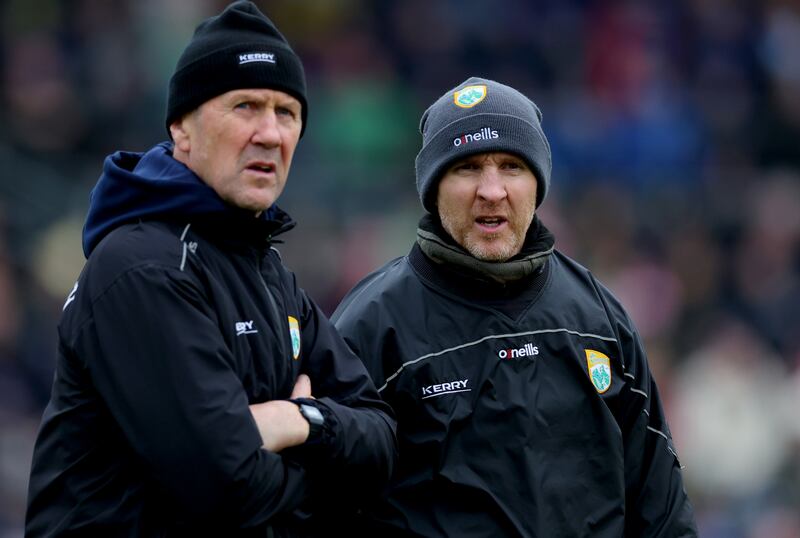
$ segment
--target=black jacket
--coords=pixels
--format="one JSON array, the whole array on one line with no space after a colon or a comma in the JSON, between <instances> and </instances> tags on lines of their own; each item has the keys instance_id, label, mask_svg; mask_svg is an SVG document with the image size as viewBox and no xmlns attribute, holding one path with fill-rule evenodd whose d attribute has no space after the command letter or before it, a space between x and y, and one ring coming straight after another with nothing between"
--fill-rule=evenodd
<instances>
[{"instance_id":1,"label":"black jacket","mask_svg":"<svg viewBox=\"0 0 800 538\"><path fill-rule=\"evenodd\" d=\"M30 485L26 527L27 536L233 536L302 535L308 508L321 510L352 494L377 491L390 475L395 456L394 421L362 365L283 265L271 239L293 225L287 215L275 207L261 220L225 204L190 171L171 157L169 145L160 145L145 155L118 153L106 160L105 172L94 191L84 236L88 261L66 303L59 329L59 354L53 390L36 443ZM310 375L316 404L327 418L322 443L273 453L264 450L248 404L288 397L300 372Z\"/></svg>"},{"instance_id":2,"label":"black jacket","mask_svg":"<svg viewBox=\"0 0 800 538\"><path fill-rule=\"evenodd\" d=\"M400 458L386 497L365 507L364 535L389 536L631 538L696 536L693 512L682 485L681 471L657 390L638 335L619 302L582 267L556 251L535 275L505 286L478 279L430 260L416 244L408 256L396 259L363 280L346 297L331 318L350 346L364 360L383 398L391 404L397 416ZM550 234L537 225L540 234Z\"/></svg>"}]
</instances>

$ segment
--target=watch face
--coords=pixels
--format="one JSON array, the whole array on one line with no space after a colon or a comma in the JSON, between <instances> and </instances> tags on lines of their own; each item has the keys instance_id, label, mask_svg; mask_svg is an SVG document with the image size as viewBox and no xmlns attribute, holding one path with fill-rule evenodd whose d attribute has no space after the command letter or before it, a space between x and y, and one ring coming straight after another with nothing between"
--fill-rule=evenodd
<instances>
[{"instance_id":1,"label":"watch face","mask_svg":"<svg viewBox=\"0 0 800 538\"><path fill-rule=\"evenodd\" d=\"M323 424L324 420L323 416L319 409L313 406L305 404L300 405L303 414L309 422L319 425Z\"/></svg>"}]
</instances>

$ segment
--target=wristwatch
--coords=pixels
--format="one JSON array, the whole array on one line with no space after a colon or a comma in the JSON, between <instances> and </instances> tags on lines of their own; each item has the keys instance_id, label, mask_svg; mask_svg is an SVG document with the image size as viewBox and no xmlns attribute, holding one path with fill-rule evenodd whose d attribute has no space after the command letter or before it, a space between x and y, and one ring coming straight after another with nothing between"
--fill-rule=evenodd
<instances>
[{"instance_id":1,"label":"wristwatch","mask_svg":"<svg viewBox=\"0 0 800 538\"><path fill-rule=\"evenodd\" d=\"M308 437L304 444L314 444L320 442L322 436L322 432L325 421L324 415L319 408L312 404L302 400L291 400L298 405L301 415L305 418L308 423L310 428Z\"/></svg>"}]
</instances>

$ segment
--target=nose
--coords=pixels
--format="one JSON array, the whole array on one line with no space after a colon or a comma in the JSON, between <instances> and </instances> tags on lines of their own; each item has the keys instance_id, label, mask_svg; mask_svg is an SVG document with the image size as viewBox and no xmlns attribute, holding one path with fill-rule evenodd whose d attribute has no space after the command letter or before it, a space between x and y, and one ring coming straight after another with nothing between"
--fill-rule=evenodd
<instances>
[{"instance_id":1,"label":"nose","mask_svg":"<svg viewBox=\"0 0 800 538\"><path fill-rule=\"evenodd\" d=\"M279 146L281 142L281 138L276 114L273 109L267 109L257 118L254 132L251 138L252 143L264 146L270 148Z\"/></svg>"},{"instance_id":2,"label":"nose","mask_svg":"<svg viewBox=\"0 0 800 538\"><path fill-rule=\"evenodd\" d=\"M482 171L477 190L477 197L490 203L497 203L503 200L507 195L505 180L499 172L496 167L484 167Z\"/></svg>"}]
</instances>

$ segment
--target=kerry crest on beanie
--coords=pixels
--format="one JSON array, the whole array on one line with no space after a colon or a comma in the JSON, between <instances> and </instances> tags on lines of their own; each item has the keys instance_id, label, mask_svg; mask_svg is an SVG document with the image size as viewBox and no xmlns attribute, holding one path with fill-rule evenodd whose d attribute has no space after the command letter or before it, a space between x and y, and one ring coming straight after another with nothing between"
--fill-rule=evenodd
<instances>
[{"instance_id":1,"label":"kerry crest on beanie","mask_svg":"<svg viewBox=\"0 0 800 538\"><path fill-rule=\"evenodd\" d=\"M471 77L444 94L423 113L420 123L420 129L423 139L422 147L415 161L417 187L424 209L433 214L437 214L436 201L439 180L453 162L473 154L487 152L508 152L523 158L537 177L538 182L536 206L540 205L549 187L552 164L550 147L541 126L542 113L535 103L514 88L491 80Z\"/></svg>"},{"instance_id":2,"label":"kerry crest on beanie","mask_svg":"<svg viewBox=\"0 0 800 538\"><path fill-rule=\"evenodd\" d=\"M191 40L180 57L169 84L166 119L167 132L171 123L210 99L232 90L247 88L267 88L286 92L299 100L302 106L302 133L305 129L307 116L306 83L302 63L283 36L271 21L250 1L240 0L231 4L220 14L207 19L198 25Z\"/></svg>"}]
</instances>

